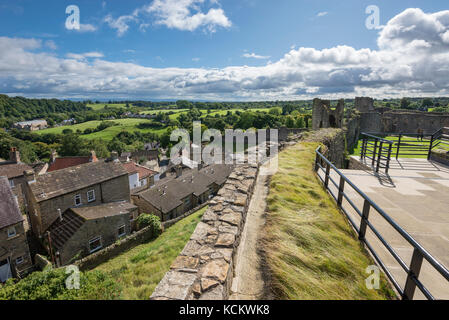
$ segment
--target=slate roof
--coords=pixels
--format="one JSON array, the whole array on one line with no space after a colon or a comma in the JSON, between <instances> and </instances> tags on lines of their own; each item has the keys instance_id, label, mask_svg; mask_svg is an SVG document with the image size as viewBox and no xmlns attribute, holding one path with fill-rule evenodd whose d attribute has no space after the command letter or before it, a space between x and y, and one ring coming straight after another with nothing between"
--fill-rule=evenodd
<instances>
[{"instance_id":1,"label":"slate roof","mask_svg":"<svg viewBox=\"0 0 449 320\"><path fill-rule=\"evenodd\" d=\"M13 193L10 187L8 179L0 176L0 229L16 224L24 220L19 208L17 202Z\"/></svg>"},{"instance_id":2,"label":"slate roof","mask_svg":"<svg viewBox=\"0 0 449 320\"><path fill-rule=\"evenodd\" d=\"M29 184L32 191L36 198L37 202L39 202L81 189L128 174L120 162L111 162L100 161L96 162L92 162L55 171L44 174L36 177L36 182Z\"/></svg>"},{"instance_id":3,"label":"slate roof","mask_svg":"<svg viewBox=\"0 0 449 320\"><path fill-rule=\"evenodd\" d=\"M163 213L167 213L181 205L183 199L193 193L195 196L199 196L208 190L208 187L214 183L221 184L222 180L227 178L232 170L232 166L224 165L214 165L213 172L211 167L207 173L201 172L207 168L200 170L195 169L190 171L187 173L183 172L183 175L175 179L167 179L167 181L160 180L155 187L138 193L136 195L151 203L155 208L159 209Z\"/></svg>"},{"instance_id":4,"label":"slate roof","mask_svg":"<svg viewBox=\"0 0 449 320\"><path fill-rule=\"evenodd\" d=\"M215 165L210 165L201 169L200 173L204 174L212 178L216 184L221 185L225 183L228 177L231 173L234 167L233 165L221 164L213 164Z\"/></svg>"},{"instance_id":5,"label":"slate roof","mask_svg":"<svg viewBox=\"0 0 449 320\"><path fill-rule=\"evenodd\" d=\"M5 176L9 179L10 179L22 176L24 171L32 169L30 166L24 163L15 163L8 161L3 161L5 162L0 162L0 176Z\"/></svg>"},{"instance_id":6,"label":"slate roof","mask_svg":"<svg viewBox=\"0 0 449 320\"><path fill-rule=\"evenodd\" d=\"M111 217L112 216L124 214L129 214L131 210L137 209L137 207L128 202L120 201L122 202L107 203L98 205L67 209L62 215L62 221L58 218L50 227L48 230L51 234L52 243L56 250L60 249L81 227L87 220Z\"/></svg>"}]
</instances>

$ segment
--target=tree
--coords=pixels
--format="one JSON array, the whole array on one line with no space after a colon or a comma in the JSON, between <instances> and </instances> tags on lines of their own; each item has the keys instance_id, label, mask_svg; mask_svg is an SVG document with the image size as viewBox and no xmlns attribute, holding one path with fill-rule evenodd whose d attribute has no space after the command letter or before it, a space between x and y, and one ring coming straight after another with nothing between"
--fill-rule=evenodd
<instances>
[{"instance_id":1,"label":"tree","mask_svg":"<svg viewBox=\"0 0 449 320\"><path fill-rule=\"evenodd\" d=\"M294 128L295 126L295 122L293 118L294 117L288 116L287 117L286 124L287 128Z\"/></svg>"},{"instance_id":2,"label":"tree","mask_svg":"<svg viewBox=\"0 0 449 320\"><path fill-rule=\"evenodd\" d=\"M433 100L429 98L424 98L426 99L423 99L421 106L424 107L429 107L433 106Z\"/></svg>"},{"instance_id":3,"label":"tree","mask_svg":"<svg viewBox=\"0 0 449 320\"><path fill-rule=\"evenodd\" d=\"M78 135L72 133L64 135L61 141L61 146L58 151L58 154L62 156L76 156L81 155L85 143L84 142Z\"/></svg>"},{"instance_id":4,"label":"tree","mask_svg":"<svg viewBox=\"0 0 449 320\"><path fill-rule=\"evenodd\" d=\"M400 108L403 109L408 109L408 108L410 104L410 102L407 98L403 97L400 102Z\"/></svg>"}]
</instances>

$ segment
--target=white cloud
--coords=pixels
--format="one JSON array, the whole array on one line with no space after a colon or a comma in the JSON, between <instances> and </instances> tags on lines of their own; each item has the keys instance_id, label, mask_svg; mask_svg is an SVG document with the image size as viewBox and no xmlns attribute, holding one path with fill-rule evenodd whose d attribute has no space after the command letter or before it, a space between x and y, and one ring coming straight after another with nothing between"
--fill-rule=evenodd
<instances>
[{"instance_id":1,"label":"white cloud","mask_svg":"<svg viewBox=\"0 0 449 320\"><path fill-rule=\"evenodd\" d=\"M115 20L111 15L107 15L104 20L112 29L116 29L117 30L117 34L120 38L122 36L128 31L129 27L129 23L137 20L137 17L134 15L129 15L121 16Z\"/></svg>"},{"instance_id":2,"label":"white cloud","mask_svg":"<svg viewBox=\"0 0 449 320\"><path fill-rule=\"evenodd\" d=\"M271 56L266 56L258 55L254 53L245 53L241 56L246 58L263 59L269 59L270 57Z\"/></svg>"},{"instance_id":3,"label":"white cloud","mask_svg":"<svg viewBox=\"0 0 449 320\"><path fill-rule=\"evenodd\" d=\"M93 32L97 30L97 27L91 24L80 24L80 29L77 31L82 32Z\"/></svg>"},{"instance_id":4,"label":"white cloud","mask_svg":"<svg viewBox=\"0 0 449 320\"><path fill-rule=\"evenodd\" d=\"M57 58L52 51L45 52L45 45L41 40L0 37L0 85L4 93L31 96L112 98L174 98L220 100L265 100L311 98L317 96L332 98L365 95L380 97L412 96L416 95L439 96L449 95L449 79L447 75L449 68L449 11L426 13L419 9L408 9L391 19L379 33L377 49L357 49L343 45L320 50L302 47L290 50L282 59L258 67L240 66L231 66L223 68L152 68L130 63L108 61L99 54L86 53Z\"/></svg>"},{"instance_id":5,"label":"white cloud","mask_svg":"<svg viewBox=\"0 0 449 320\"><path fill-rule=\"evenodd\" d=\"M100 52L87 52L82 54L70 53L66 54L66 57L70 59L81 60L83 60L87 58L101 58L105 56Z\"/></svg>"},{"instance_id":6,"label":"white cloud","mask_svg":"<svg viewBox=\"0 0 449 320\"><path fill-rule=\"evenodd\" d=\"M56 43L52 40L48 40L45 42L45 46L52 50L56 50L57 48L57 47Z\"/></svg>"},{"instance_id":7,"label":"white cloud","mask_svg":"<svg viewBox=\"0 0 449 320\"><path fill-rule=\"evenodd\" d=\"M322 17L328 15L328 12L324 11L325 12L319 12L317 15L317 17Z\"/></svg>"},{"instance_id":8,"label":"white cloud","mask_svg":"<svg viewBox=\"0 0 449 320\"><path fill-rule=\"evenodd\" d=\"M204 12L202 7L206 4L206 0L155 0L150 4L134 10L132 14L121 16L115 19L109 14L105 19L109 26L117 30L118 36L123 36L128 30L132 22L139 24L139 30L144 31L152 24L159 25L163 25L171 29L176 29L184 31L194 31L198 29L203 29L214 33L218 27L228 28L233 25L222 8L213 7L207 8ZM210 5L219 6L218 0L211 0Z\"/></svg>"},{"instance_id":9,"label":"white cloud","mask_svg":"<svg viewBox=\"0 0 449 320\"><path fill-rule=\"evenodd\" d=\"M197 57L195 57L191 59L193 60L191 61L198 62L200 61L200 58Z\"/></svg>"}]
</instances>

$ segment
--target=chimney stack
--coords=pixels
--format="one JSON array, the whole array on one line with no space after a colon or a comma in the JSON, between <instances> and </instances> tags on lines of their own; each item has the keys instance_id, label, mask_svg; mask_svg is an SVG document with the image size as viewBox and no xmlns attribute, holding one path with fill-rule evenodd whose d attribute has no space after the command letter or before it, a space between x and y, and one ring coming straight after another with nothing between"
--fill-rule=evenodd
<instances>
[{"instance_id":1,"label":"chimney stack","mask_svg":"<svg viewBox=\"0 0 449 320\"><path fill-rule=\"evenodd\" d=\"M50 159L50 163L54 163L55 162L57 157L57 153L55 149L52 149L51 152Z\"/></svg>"},{"instance_id":2,"label":"chimney stack","mask_svg":"<svg viewBox=\"0 0 449 320\"><path fill-rule=\"evenodd\" d=\"M118 152L114 151L112 151L111 154L111 158L113 162L117 162L119 161L118 158Z\"/></svg>"},{"instance_id":3,"label":"chimney stack","mask_svg":"<svg viewBox=\"0 0 449 320\"><path fill-rule=\"evenodd\" d=\"M31 184L35 182L35 172L32 170L27 170L23 172L25 179L29 184Z\"/></svg>"},{"instance_id":4,"label":"chimney stack","mask_svg":"<svg viewBox=\"0 0 449 320\"><path fill-rule=\"evenodd\" d=\"M97 156L96 158L96 153L93 149L92 151L91 149L90 154L89 162L97 162L98 160Z\"/></svg>"},{"instance_id":5,"label":"chimney stack","mask_svg":"<svg viewBox=\"0 0 449 320\"><path fill-rule=\"evenodd\" d=\"M12 147L10 153L10 161L16 163L20 163L20 154L16 147Z\"/></svg>"}]
</instances>

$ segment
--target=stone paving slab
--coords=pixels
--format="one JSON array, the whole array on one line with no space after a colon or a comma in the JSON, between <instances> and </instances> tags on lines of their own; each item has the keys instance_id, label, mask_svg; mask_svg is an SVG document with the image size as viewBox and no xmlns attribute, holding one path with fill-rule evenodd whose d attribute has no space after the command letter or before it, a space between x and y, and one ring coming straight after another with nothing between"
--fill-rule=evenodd
<instances>
[{"instance_id":1,"label":"stone paving slab","mask_svg":"<svg viewBox=\"0 0 449 320\"><path fill-rule=\"evenodd\" d=\"M422 159L401 159L392 161L388 176L382 175L376 176L371 171L355 170L342 170L340 171L377 204L433 256L447 268L449 267L449 167ZM392 246L406 264L410 263L413 248L376 211L372 209L370 213L369 220ZM420 279L430 290L437 299L449 299L449 283L425 261L421 272ZM403 288L406 278L406 274L396 261L377 239L373 233L369 231L367 238ZM363 206L363 199L351 188L346 185L345 191L360 210ZM358 225L361 219L345 199L343 205ZM421 299L425 298L417 288L415 298ZM338 192L337 188L330 182L331 189L334 193ZM338 183L339 179L334 171L331 176Z\"/></svg>"}]
</instances>

